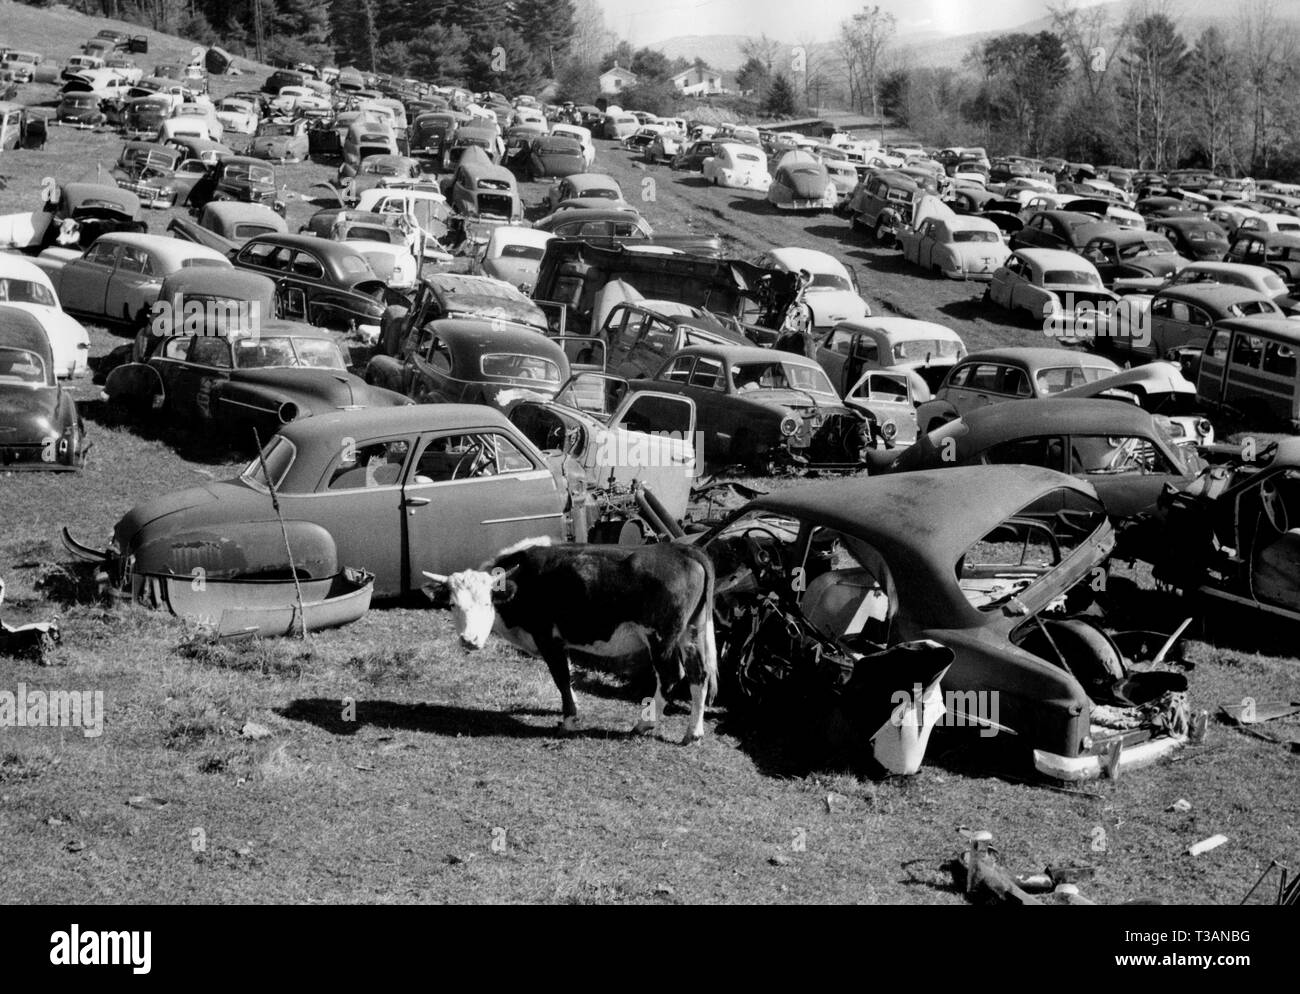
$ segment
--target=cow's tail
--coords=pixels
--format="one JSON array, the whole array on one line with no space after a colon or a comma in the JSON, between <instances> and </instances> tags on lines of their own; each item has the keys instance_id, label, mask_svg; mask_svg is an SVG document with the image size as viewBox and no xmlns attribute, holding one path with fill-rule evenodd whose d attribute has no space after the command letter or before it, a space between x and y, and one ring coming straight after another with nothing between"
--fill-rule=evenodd
<instances>
[{"instance_id":1,"label":"cow's tail","mask_svg":"<svg viewBox=\"0 0 1300 994\"><path fill-rule=\"evenodd\" d=\"M683 546L691 557L702 566L705 578L704 589L692 615L690 623L692 630L699 633L699 646L706 687L706 703L712 705L718 692L719 674L714 622L715 571L711 558L703 551L692 546Z\"/></svg>"}]
</instances>

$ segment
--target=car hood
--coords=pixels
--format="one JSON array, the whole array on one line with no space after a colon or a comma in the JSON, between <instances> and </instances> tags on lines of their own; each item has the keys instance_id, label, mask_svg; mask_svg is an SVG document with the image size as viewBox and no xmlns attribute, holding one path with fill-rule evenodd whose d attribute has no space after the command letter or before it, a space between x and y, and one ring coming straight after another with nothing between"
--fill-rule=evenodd
<instances>
[{"instance_id":1,"label":"car hood","mask_svg":"<svg viewBox=\"0 0 1300 994\"><path fill-rule=\"evenodd\" d=\"M293 144L294 139L288 136L268 136L255 139L250 145L248 154L255 156L267 156L278 157Z\"/></svg>"},{"instance_id":2,"label":"car hood","mask_svg":"<svg viewBox=\"0 0 1300 994\"><path fill-rule=\"evenodd\" d=\"M1187 260L1177 255L1157 255L1136 258L1123 263L1122 269L1137 275L1168 276L1178 271L1187 264Z\"/></svg>"},{"instance_id":3,"label":"car hood","mask_svg":"<svg viewBox=\"0 0 1300 994\"><path fill-rule=\"evenodd\" d=\"M815 325L819 327L831 325L840 321L857 319L867 316L867 303L855 293L845 290L812 291L806 294L805 301L813 313Z\"/></svg>"},{"instance_id":4,"label":"car hood","mask_svg":"<svg viewBox=\"0 0 1300 994\"><path fill-rule=\"evenodd\" d=\"M782 177L782 184L791 189L794 199L820 199L825 195L829 180L825 174L815 173L785 173Z\"/></svg>"},{"instance_id":5,"label":"car hood","mask_svg":"<svg viewBox=\"0 0 1300 994\"><path fill-rule=\"evenodd\" d=\"M818 395L796 390L770 389L742 395L748 400L776 410L798 409L807 411L814 409L822 414L845 413L849 410L841 403Z\"/></svg>"}]
</instances>

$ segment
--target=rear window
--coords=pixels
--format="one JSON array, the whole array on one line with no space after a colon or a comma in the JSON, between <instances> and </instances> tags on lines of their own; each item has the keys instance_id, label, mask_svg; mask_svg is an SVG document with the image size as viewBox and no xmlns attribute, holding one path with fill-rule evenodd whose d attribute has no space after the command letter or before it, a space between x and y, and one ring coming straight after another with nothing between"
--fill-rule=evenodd
<instances>
[{"instance_id":1,"label":"rear window","mask_svg":"<svg viewBox=\"0 0 1300 994\"><path fill-rule=\"evenodd\" d=\"M1086 271L1073 271L1062 270L1058 271L1047 271L1044 275L1044 285L1078 285L1082 284L1101 285L1101 282L1097 274Z\"/></svg>"},{"instance_id":2,"label":"rear window","mask_svg":"<svg viewBox=\"0 0 1300 994\"><path fill-rule=\"evenodd\" d=\"M1113 374L1114 370L1096 366L1071 366L1047 368L1038 371L1035 377L1040 395L1051 395L1073 387L1092 382Z\"/></svg>"},{"instance_id":3,"label":"rear window","mask_svg":"<svg viewBox=\"0 0 1300 994\"><path fill-rule=\"evenodd\" d=\"M542 357L522 354L486 354L481 357L480 365L483 375L506 378L539 381L559 387L560 379L560 371L556 363Z\"/></svg>"},{"instance_id":4,"label":"rear window","mask_svg":"<svg viewBox=\"0 0 1300 994\"><path fill-rule=\"evenodd\" d=\"M982 230L960 230L953 233L953 241L959 243L996 243L1001 241L999 232Z\"/></svg>"}]
</instances>

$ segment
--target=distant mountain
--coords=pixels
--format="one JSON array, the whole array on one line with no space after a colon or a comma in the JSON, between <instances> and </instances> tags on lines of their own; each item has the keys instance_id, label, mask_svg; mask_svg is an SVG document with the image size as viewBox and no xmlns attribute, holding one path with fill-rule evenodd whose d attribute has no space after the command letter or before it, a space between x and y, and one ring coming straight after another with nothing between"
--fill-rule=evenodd
<instances>
[{"instance_id":1,"label":"distant mountain","mask_svg":"<svg viewBox=\"0 0 1300 994\"><path fill-rule=\"evenodd\" d=\"M982 32L954 34L931 30L910 32L898 35L891 45L892 52L907 64L957 67L976 42L996 35L1016 32L1035 33L1052 28L1051 16L1043 16L1006 28ZM1169 11L1189 43L1206 28L1215 25L1229 32L1234 29L1242 4L1237 0L1119 0L1105 5L1116 23L1143 9ZM736 71L744 62L743 45L754 37L746 34L717 34L676 36L648 45L671 58L702 58L713 68L724 71ZM1274 0L1275 15L1300 27L1300 3L1295 0ZM811 46L811 55L832 53L834 45L828 42ZM798 43L792 39L776 39L788 51ZM1018 7L1031 11L1036 5L1018 3Z\"/></svg>"}]
</instances>

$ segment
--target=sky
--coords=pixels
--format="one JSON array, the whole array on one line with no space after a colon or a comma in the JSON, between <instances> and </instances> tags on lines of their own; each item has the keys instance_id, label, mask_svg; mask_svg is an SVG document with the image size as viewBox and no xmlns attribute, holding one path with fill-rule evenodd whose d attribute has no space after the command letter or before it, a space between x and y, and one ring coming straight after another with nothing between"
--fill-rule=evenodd
<instances>
[{"instance_id":1,"label":"sky","mask_svg":"<svg viewBox=\"0 0 1300 994\"><path fill-rule=\"evenodd\" d=\"M605 10L607 28L638 46L682 35L735 34L764 34L781 40L800 39L829 40L836 35L839 23L860 9L876 4L895 16L899 36L927 31L954 34L1007 29L1046 15L1048 0L998 0L993 4L980 0L846 0L596 0ZM1090 6L1106 0L1077 0L1080 6Z\"/></svg>"}]
</instances>

